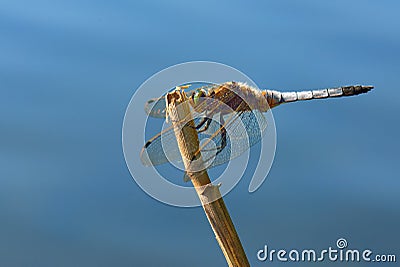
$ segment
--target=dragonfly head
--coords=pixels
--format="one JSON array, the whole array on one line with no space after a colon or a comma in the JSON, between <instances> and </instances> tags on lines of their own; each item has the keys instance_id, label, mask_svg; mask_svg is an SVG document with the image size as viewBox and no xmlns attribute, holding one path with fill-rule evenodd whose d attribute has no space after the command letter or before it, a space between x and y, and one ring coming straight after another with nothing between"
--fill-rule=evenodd
<instances>
[{"instance_id":1,"label":"dragonfly head","mask_svg":"<svg viewBox=\"0 0 400 267\"><path fill-rule=\"evenodd\" d=\"M198 105L199 104L201 100L200 98L205 97L207 96L206 91L203 89L197 89L194 94L193 97L193 99L194 105Z\"/></svg>"}]
</instances>

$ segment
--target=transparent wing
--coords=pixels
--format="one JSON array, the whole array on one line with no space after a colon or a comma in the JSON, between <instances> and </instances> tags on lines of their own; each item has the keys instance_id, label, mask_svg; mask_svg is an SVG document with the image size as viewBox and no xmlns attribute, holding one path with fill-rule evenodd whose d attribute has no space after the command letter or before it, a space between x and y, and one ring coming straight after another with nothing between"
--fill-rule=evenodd
<instances>
[{"instance_id":1,"label":"transparent wing","mask_svg":"<svg viewBox=\"0 0 400 267\"><path fill-rule=\"evenodd\" d=\"M174 131L171 125L164 130L156 135L152 138L148 140L142 149L140 155L141 160L143 165L147 166L158 165L163 164L169 162L179 162L182 160L176 139ZM200 122L200 117L194 120L196 125Z\"/></svg>"},{"instance_id":2,"label":"transparent wing","mask_svg":"<svg viewBox=\"0 0 400 267\"><path fill-rule=\"evenodd\" d=\"M201 146L200 150L204 161L209 168L212 167L223 164L239 156L252 146L259 142L265 133L265 130L267 126L267 122L264 114L257 110L252 111L238 112L224 116L225 125L221 125L213 121L209 128L206 132L199 134L200 143L203 140L209 139L211 134L212 142L209 142L205 145ZM223 126L226 130L226 140L223 141L222 128ZM218 151L223 142L226 142L222 150Z\"/></svg>"},{"instance_id":3,"label":"transparent wing","mask_svg":"<svg viewBox=\"0 0 400 267\"><path fill-rule=\"evenodd\" d=\"M160 118L164 118L165 120L166 112L165 100L164 95L163 97L150 99L145 104L144 111L145 109L146 114L152 117Z\"/></svg>"},{"instance_id":4,"label":"transparent wing","mask_svg":"<svg viewBox=\"0 0 400 267\"><path fill-rule=\"evenodd\" d=\"M230 160L239 156L252 146L261 140L265 132L267 126L267 122L265 116L257 110L242 112L235 112L224 116L225 125L221 125L219 121L218 115L215 115L207 130L198 134L200 143L200 152L206 164L209 168L215 166L228 162ZM142 163L147 166L158 165L173 161L177 162L181 161L181 157L173 129L171 126L169 128L158 134L148 141L143 148L140 155ZM227 131L226 140L223 140L223 128ZM198 125L202 118L197 118L194 123ZM220 149L225 141L227 143Z\"/></svg>"}]
</instances>

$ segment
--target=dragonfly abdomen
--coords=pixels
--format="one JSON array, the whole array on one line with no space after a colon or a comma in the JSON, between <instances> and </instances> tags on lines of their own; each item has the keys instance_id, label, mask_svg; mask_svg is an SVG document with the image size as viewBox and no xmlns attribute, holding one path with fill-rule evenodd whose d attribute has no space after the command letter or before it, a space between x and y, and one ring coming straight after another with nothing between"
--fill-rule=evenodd
<instances>
[{"instance_id":1,"label":"dragonfly abdomen","mask_svg":"<svg viewBox=\"0 0 400 267\"><path fill-rule=\"evenodd\" d=\"M270 108L277 106L284 103L307 100L317 99L332 98L336 97L351 96L366 93L372 89L373 89L373 86L351 85L353 86L346 86L335 88L329 88L316 90L304 91L282 92L271 90L265 90L264 93Z\"/></svg>"}]
</instances>

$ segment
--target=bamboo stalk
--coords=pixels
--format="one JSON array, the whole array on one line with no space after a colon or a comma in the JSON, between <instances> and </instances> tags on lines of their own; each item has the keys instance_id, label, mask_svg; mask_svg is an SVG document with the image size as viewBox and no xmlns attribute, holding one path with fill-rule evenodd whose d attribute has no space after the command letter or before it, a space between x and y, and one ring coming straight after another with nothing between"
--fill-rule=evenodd
<instances>
[{"instance_id":1,"label":"bamboo stalk","mask_svg":"<svg viewBox=\"0 0 400 267\"><path fill-rule=\"evenodd\" d=\"M176 90L166 95L167 116L171 121L173 125L179 148L187 174L191 180L195 188L204 210L218 242L229 266L250 266L247 258L239 238L219 190L219 186L212 185L209 177L206 171L194 171L192 161L199 148L199 140L187 98L185 93L181 90ZM202 161L201 157L195 161Z\"/></svg>"}]
</instances>

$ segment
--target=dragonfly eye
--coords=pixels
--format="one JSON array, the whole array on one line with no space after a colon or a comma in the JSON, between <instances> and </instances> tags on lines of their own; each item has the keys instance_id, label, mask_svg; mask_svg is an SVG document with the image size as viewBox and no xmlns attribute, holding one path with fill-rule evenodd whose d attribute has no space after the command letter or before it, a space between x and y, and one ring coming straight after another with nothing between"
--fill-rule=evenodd
<instances>
[{"instance_id":1,"label":"dragonfly eye","mask_svg":"<svg viewBox=\"0 0 400 267\"><path fill-rule=\"evenodd\" d=\"M198 89L195 93L193 98L194 102L195 105L199 104L200 99L201 97L205 97L206 96L206 92L202 89Z\"/></svg>"}]
</instances>

